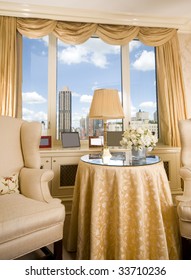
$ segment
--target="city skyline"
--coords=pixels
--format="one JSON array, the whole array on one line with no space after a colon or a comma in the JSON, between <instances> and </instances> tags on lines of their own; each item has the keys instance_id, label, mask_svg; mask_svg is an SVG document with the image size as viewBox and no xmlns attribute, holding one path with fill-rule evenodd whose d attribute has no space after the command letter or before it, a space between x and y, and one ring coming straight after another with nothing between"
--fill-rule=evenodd
<instances>
[{"instance_id":1,"label":"city skyline","mask_svg":"<svg viewBox=\"0 0 191 280\"><path fill-rule=\"evenodd\" d=\"M89 114L88 114L80 119L78 127L72 127L72 106L71 97L72 93L67 86L61 91L59 91L59 102L58 107L59 105L58 116L58 125L57 129L58 133L57 138L61 139L62 132L70 132L74 131L79 133L81 139L85 139L89 136L103 136L103 121L99 120L89 119ZM146 125L150 128L152 132L158 135L157 114L155 114L153 123L149 119L149 112L139 110L136 114L136 116L131 119L131 125L135 126ZM122 120L118 119L119 120L111 120L107 122L107 131L124 131Z\"/></svg>"}]
</instances>

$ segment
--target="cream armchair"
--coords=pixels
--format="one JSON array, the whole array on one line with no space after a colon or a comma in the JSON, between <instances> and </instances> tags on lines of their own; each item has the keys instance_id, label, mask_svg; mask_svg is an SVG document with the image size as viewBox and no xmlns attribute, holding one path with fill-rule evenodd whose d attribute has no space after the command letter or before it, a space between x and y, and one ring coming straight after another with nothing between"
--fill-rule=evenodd
<instances>
[{"instance_id":1,"label":"cream armchair","mask_svg":"<svg viewBox=\"0 0 191 280\"><path fill-rule=\"evenodd\" d=\"M41 131L41 127L40 123L34 122L27 122L20 119L0 116L0 259L15 259L35 250L42 248L44 252L47 245L54 243L54 250L53 255L55 259L62 259L62 248L63 228L65 216L65 209L59 199L52 198L49 190L48 183L53 177L53 172L49 170L40 169L40 161L39 146Z\"/></svg>"},{"instance_id":2,"label":"cream armchair","mask_svg":"<svg viewBox=\"0 0 191 280\"><path fill-rule=\"evenodd\" d=\"M179 220L180 233L182 238L182 247L183 259L188 259L191 255L191 247L189 250L191 239L191 119L186 119L188 120L183 120L179 121L179 127L181 142L181 162L180 175L183 180L184 184L183 194L182 196L178 196L176 197L177 203L177 209Z\"/></svg>"}]
</instances>

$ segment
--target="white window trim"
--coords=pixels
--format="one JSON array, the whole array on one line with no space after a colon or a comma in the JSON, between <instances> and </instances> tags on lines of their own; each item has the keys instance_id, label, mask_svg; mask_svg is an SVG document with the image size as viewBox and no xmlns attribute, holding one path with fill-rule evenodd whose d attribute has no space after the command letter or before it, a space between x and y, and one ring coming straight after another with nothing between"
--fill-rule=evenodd
<instances>
[{"instance_id":1,"label":"white window trim","mask_svg":"<svg viewBox=\"0 0 191 280\"><path fill-rule=\"evenodd\" d=\"M124 130L127 128L129 123L131 119L131 108L130 89L130 69L129 50L129 45L126 45L121 47L121 65L122 69L121 73L122 77L121 76L122 82L122 93L123 105L123 109L125 116L123 123Z\"/></svg>"},{"instance_id":2,"label":"white window trim","mask_svg":"<svg viewBox=\"0 0 191 280\"><path fill-rule=\"evenodd\" d=\"M48 67L48 131L46 132L52 136L53 144L56 144L56 127L57 117L57 113L56 106L57 108L56 91L56 40L57 40L55 36L52 34L50 34L49 37L49 48Z\"/></svg>"}]
</instances>

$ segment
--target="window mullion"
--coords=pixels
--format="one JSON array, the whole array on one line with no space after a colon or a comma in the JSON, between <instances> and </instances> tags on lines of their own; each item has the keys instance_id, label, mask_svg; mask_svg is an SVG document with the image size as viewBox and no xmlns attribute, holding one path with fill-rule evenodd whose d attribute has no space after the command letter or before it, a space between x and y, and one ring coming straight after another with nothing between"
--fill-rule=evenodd
<instances>
[{"instance_id":1,"label":"window mullion","mask_svg":"<svg viewBox=\"0 0 191 280\"><path fill-rule=\"evenodd\" d=\"M131 119L131 109L130 90L130 71L129 52L129 45L125 45L121 47L122 60L121 64L122 70L122 83L123 101L123 108L125 116L124 123L124 129L126 129Z\"/></svg>"},{"instance_id":2,"label":"window mullion","mask_svg":"<svg viewBox=\"0 0 191 280\"><path fill-rule=\"evenodd\" d=\"M56 138L56 118L57 114L56 109L56 64L56 37L52 34L50 34L49 37L49 47L48 66L48 113L48 133L53 136L53 140L57 139Z\"/></svg>"}]
</instances>

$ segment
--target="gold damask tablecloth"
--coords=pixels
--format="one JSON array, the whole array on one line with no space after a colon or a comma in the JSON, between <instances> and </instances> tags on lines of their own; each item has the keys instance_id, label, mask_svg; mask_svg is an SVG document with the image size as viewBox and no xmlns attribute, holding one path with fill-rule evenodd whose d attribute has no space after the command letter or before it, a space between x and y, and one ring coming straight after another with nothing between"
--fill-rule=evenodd
<instances>
[{"instance_id":1,"label":"gold damask tablecloth","mask_svg":"<svg viewBox=\"0 0 191 280\"><path fill-rule=\"evenodd\" d=\"M179 259L179 252L180 248L178 226L172 199L168 180L162 162L156 164L145 166L130 166L126 167L93 165L80 160L76 177L74 196L71 219L68 242L68 251L77 251L77 259L89 259L100 260L104 259L117 260L154 260Z\"/></svg>"}]
</instances>

